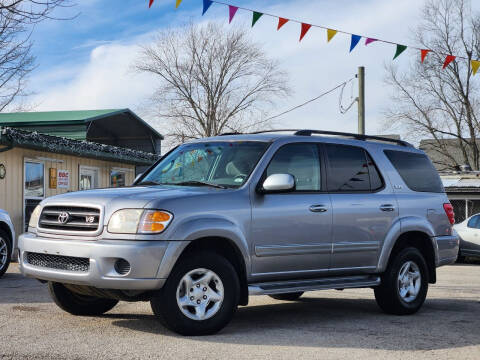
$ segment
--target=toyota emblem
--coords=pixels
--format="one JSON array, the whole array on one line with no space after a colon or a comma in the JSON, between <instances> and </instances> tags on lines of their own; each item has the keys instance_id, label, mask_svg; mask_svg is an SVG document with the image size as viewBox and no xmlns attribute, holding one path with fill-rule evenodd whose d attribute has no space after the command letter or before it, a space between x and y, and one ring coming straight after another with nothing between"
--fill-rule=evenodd
<instances>
[{"instance_id":1,"label":"toyota emblem","mask_svg":"<svg viewBox=\"0 0 480 360\"><path fill-rule=\"evenodd\" d=\"M68 221L70 217L69 213L67 212L61 212L58 217L58 222L62 224L66 224Z\"/></svg>"}]
</instances>

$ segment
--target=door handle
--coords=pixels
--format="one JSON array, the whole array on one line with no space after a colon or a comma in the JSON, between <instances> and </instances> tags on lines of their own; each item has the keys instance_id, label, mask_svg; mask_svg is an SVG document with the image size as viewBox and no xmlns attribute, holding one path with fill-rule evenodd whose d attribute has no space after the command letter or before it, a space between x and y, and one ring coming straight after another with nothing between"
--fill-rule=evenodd
<instances>
[{"instance_id":1,"label":"door handle","mask_svg":"<svg viewBox=\"0 0 480 360\"><path fill-rule=\"evenodd\" d=\"M389 212L393 212L395 210L394 205L390 204L384 204L380 206L380 209L383 211Z\"/></svg>"},{"instance_id":2,"label":"door handle","mask_svg":"<svg viewBox=\"0 0 480 360\"><path fill-rule=\"evenodd\" d=\"M310 211L313 212L326 212L328 209L324 206L326 205L311 205L309 208Z\"/></svg>"}]
</instances>

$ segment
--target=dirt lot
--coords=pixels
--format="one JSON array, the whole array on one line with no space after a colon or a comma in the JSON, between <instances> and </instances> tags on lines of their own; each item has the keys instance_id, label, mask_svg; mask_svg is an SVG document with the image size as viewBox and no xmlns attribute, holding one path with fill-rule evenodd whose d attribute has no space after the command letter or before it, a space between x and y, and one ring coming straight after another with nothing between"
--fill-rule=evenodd
<instances>
[{"instance_id":1,"label":"dirt lot","mask_svg":"<svg viewBox=\"0 0 480 360\"><path fill-rule=\"evenodd\" d=\"M61 311L50 300L46 287L35 280L23 278L19 273L17 265L13 264L6 275L0 281L0 359L48 359L52 358L81 359L108 359L112 358L135 359L159 358L172 359L320 359L420 359L480 359L480 264L462 264L439 269L437 284L430 287L427 300L422 310L414 316L402 317L384 315L376 306L372 290L368 289L337 291L322 291L310 293L293 303L277 301L265 296L253 297L249 306L240 308L231 324L218 335L199 338L185 338L169 332L155 321L148 303L122 303L104 316L95 318L75 317Z\"/></svg>"}]
</instances>

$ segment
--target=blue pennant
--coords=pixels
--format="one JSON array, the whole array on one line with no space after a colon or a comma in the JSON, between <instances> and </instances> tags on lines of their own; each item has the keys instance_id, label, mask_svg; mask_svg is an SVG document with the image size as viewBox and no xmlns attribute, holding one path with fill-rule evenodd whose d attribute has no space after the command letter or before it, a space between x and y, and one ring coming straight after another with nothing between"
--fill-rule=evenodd
<instances>
[{"instance_id":1,"label":"blue pennant","mask_svg":"<svg viewBox=\"0 0 480 360\"><path fill-rule=\"evenodd\" d=\"M360 40L361 38L361 36L352 34L351 37L350 53L353 50Z\"/></svg>"},{"instance_id":2,"label":"blue pennant","mask_svg":"<svg viewBox=\"0 0 480 360\"><path fill-rule=\"evenodd\" d=\"M203 16L212 4L214 2L210 0L203 0L203 10L202 14Z\"/></svg>"}]
</instances>

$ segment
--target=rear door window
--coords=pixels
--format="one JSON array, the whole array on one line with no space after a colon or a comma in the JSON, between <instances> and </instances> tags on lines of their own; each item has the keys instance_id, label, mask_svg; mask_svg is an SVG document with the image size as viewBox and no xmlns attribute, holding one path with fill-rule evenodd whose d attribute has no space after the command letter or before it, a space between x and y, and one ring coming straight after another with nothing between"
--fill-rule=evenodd
<instances>
[{"instance_id":1,"label":"rear door window","mask_svg":"<svg viewBox=\"0 0 480 360\"><path fill-rule=\"evenodd\" d=\"M423 154L392 150L385 150L384 152L398 172L406 184L411 190L419 192L431 192L440 193L445 192L439 176L436 170L427 156Z\"/></svg>"},{"instance_id":2,"label":"rear door window","mask_svg":"<svg viewBox=\"0 0 480 360\"><path fill-rule=\"evenodd\" d=\"M360 147L336 144L325 144L326 153L329 165L328 166L327 187L329 192L369 192L378 190L383 187L383 182L382 178L369 154L365 150Z\"/></svg>"}]
</instances>

